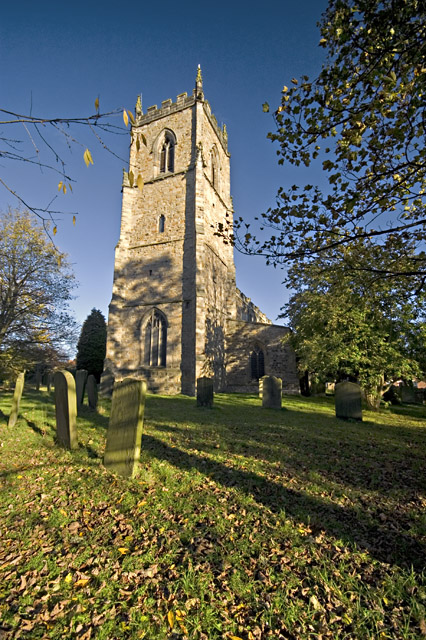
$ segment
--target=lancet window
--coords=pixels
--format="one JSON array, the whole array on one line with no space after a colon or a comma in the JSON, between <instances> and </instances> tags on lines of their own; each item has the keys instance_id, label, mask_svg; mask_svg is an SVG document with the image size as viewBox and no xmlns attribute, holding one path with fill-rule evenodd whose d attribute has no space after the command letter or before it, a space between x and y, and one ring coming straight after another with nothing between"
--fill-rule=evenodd
<instances>
[{"instance_id":1,"label":"lancet window","mask_svg":"<svg viewBox=\"0 0 426 640\"><path fill-rule=\"evenodd\" d=\"M256 347L250 355L251 378L257 380L261 378L265 375L264 358L264 354L263 350L258 347Z\"/></svg>"},{"instance_id":2,"label":"lancet window","mask_svg":"<svg viewBox=\"0 0 426 640\"><path fill-rule=\"evenodd\" d=\"M166 132L162 143L160 149L160 173L174 172L175 146L175 140L170 132Z\"/></svg>"},{"instance_id":3,"label":"lancet window","mask_svg":"<svg viewBox=\"0 0 426 640\"><path fill-rule=\"evenodd\" d=\"M143 359L145 365L154 367L166 365L167 340L167 325L166 316L154 308L144 325L144 333L143 337L144 343L144 355Z\"/></svg>"}]
</instances>

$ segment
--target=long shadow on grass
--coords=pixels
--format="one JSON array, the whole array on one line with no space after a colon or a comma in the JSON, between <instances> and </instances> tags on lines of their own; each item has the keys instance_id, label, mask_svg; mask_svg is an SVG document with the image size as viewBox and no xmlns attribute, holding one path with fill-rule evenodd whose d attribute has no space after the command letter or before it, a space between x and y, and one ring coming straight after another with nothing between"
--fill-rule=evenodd
<instances>
[{"instance_id":1,"label":"long shadow on grass","mask_svg":"<svg viewBox=\"0 0 426 640\"><path fill-rule=\"evenodd\" d=\"M48 431L54 432L56 431L54 426L50 424L44 423L46 427L47 428L42 428L37 425L37 424L23 416L22 418L32 430L36 433L40 435L45 436Z\"/></svg>"},{"instance_id":2,"label":"long shadow on grass","mask_svg":"<svg viewBox=\"0 0 426 640\"><path fill-rule=\"evenodd\" d=\"M282 465L286 471L298 476L306 476L315 471L331 481L363 490L373 490L386 496L395 491L407 502L415 498L416 494L426 492L426 475L424 471L424 448L426 444L426 431L415 427L397 426L366 421L362 423L348 423L326 413L316 413L301 409L278 412L266 411L260 407L251 406L247 409L240 403L240 413L231 412L225 405L216 411L201 412L188 404L184 414L170 407L168 414L162 415L159 422L153 414L153 424L156 430L167 432L177 440L176 445L182 437L193 448L213 454L218 441L227 448L230 454L237 454ZM162 420L170 420L173 414L173 424L161 424ZM188 429L188 422L192 421L197 428Z\"/></svg>"},{"instance_id":3,"label":"long shadow on grass","mask_svg":"<svg viewBox=\"0 0 426 640\"><path fill-rule=\"evenodd\" d=\"M412 565L417 572L423 570L426 562L426 547L408 534L394 529L391 521L379 525L369 521L367 514L345 507L329 504L319 499L285 487L275 482L248 471L228 467L222 463L190 454L179 448L170 447L160 440L151 436L143 435L143 449L156 458L167 461L177 467L184 470L196 469L216 482L228 487L235 487L254 498L257 502L266 506L274 512L285 510L286 514L309 525L313 528L325 529L328 533L365 548L378 560L408 567Z\"/></svg>"}]
</instances>

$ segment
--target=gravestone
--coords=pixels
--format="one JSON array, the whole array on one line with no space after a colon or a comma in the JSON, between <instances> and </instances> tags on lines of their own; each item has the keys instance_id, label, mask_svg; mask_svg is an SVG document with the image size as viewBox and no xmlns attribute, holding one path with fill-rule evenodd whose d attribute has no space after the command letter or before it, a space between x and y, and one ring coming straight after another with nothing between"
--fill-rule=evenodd
<instances>
[{"instance_id":1,"label":"gravestone","mask_svg":"<svg viewBox=\"0 0 426 640\"><path fill-rule=\"evenodd\" d=\"M96 410L98 399L98 389L96 379L94 375L90 374L87 379L86 387L88 399L89 409Z\"/></svg>"},{"instance_id":2,"label":"gravestone","mask_svg":"<svg viewBox=\"0 0 426 640\"><path fill-rule=\"evenodd\" d=\"M355 383L345 381L335 385L335 413L337 418L346 419L350 419L362 421L361 387Z\"/></svg>"},{"instance_id":3,"label":"gravestone","mask_svg":"<svg viewBox=\"0 0 426 640\"><path fill-rule=\"evenodd\" d=\"M326 386L324 382L312 382L311 384L311 388L310 390L312 395L321 395L326 393Z\"/></svg>"},{"instance_id":4,"label":"gravestone","mask_svg":"<svg viewBox=\"0 0 426 640\"><path fill-rule=\"evenodd\" d=\"M53 385L54 378L54 374L51 372L49 372L47 376L47 389L48 393L50 393Z\"/></svg>"},{"instance_id":5,"label":"gravestone","mask_svg":"<svg viewBox=\"0 0 426 640\"><path fill-rule=\"evenodd\" d=\"M18 376L16 381L14 394L12 402L12 406L11 411L8 422L8 427L13 427L16 423L18 416L19 412L19 408L23 390L25 377L25 372L21 372Z\"/></svg>"},{"instance_id":6,"label":"gravestone","mask_svg":"<svg viewBox=\"0 0 426 640\"><path fill-rule=\"evenodd\" d=\"M415 402L418 404L423 404L426 398L425 397L425 389L421 388L415 388L414 393L415 398Z\"/></svg>"},{"instance_id":7,"label":"gravestone","mask_svg":"<svg viewBox=\"0 0 426 640\"><path fill-rule=\"evenodd\" d=\"M110 371L106 370L101 374L99 392L103 396L111 397L112 396L115 380L113 375Z\"/></svg>"},{"instance_id":8,"label":"gravestone","mask_svg":"<svg viewBox=\"0 0 426 640\"><path fill-rule=\"evenodd\" d=\"M42 374L40 371L36 371L35 377L35 381L36 389L38 392L42 383Z\"/></svg>"},{"instance_id":9,"label":"gravestone","mask_svg":"<svg viewBox=\"0 0 426 640\"><path fill-rule=\"evenodd\" d=\"M54 376L56 419L56 423L57 439L60 445L72 450L78 447L76 421L77 410L76 401L76 386L74 378L70 372L66 371L57 371Z\"/></svg>"},{"instance_id":10,"label":"gravestone","mask_svg":"<svg viewBox=\"0 0 426 640\"><path fill-rule=\"evenodd\" d=\"M268 408L281 409L282 393L282 380L274 376L264 376L262 379L262 408Z\"/></svg>"},{"instance_id":11,"label":"gravestone","mask_svg":"<svg viewBox=\"0 0 426 640\"><path fill-rule=\"evenodd\" d=\"M263 396L263 378L259 378L259 397L262 398Z\"/></svg>"},{"instance_id":12,"label":"gravestone","mask_svg":"<svg viewBox=\"0 0 426 640\"><path fill-rule=\"evenodd\" d=\"M213 405L214 394L213 387L213 379L208 377L201 377L197 379L197 406L205 406L211 408Z\"/></svg>"},{"instance_id":13,"label":"gravestone","mask_svg":"<svg viewBox=\"0 0 426 640\"><path fill-rule=\"evenodd\" d=\"M88 375L88 371L81 369L76 371L76 391L77 409L77 413L79 413L83 405L86 383Z\"/></svg>"},{"instance_id":14,"label":"gravestone","mask_svg":"<svg viewBox=\"0 0 426 640\"><path fill-rule=\"evenodd\" d=\"M415 403L415 390L413 386L406 386L401 385L399 388L402 403L413 404Z\"/></svg>"},{"instance_id":15,"label":"gravestone","mask_svg":"<svg viewBox=\"0 0 426 640\"><path fill-rule=\"evenodd\" d=\"M111 411L107 436L107 440L104 458L104 466L111 471L123 476L132 477L136 474L140 454L146 391L146 382L138 379L127 378L115 383L112 398Z\"/></svg>"}]
</instances>

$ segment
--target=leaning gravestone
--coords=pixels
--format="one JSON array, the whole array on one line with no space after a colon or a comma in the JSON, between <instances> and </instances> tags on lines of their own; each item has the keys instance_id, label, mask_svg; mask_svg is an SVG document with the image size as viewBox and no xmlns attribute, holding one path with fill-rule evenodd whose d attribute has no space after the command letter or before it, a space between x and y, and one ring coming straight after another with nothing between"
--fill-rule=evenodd
<instances>
[{"instance_id":1,"label":"leaning gravestone","mask_svg":"<svg viewBox=\"0 0 426 640\"><path fill-rule=\"evenodd\" d=\"M83 405L86 383L88 375L88 371L81 369L76 371L76 389L77 409L77 413L79 413Z\"/></svg>"},{"instance_id":2,"label":"leaning gravestone","mask_svg":"<svg viewBox=\"0 0 426 640\"><path fill-rule=\"evenodd\" d=\"M104 460L104 466L111 471L123 476L132 477L136 474L140 454L146 391L146 382L141 380L127 378L114 384L111 409Z\"/></svg>"},{"instance_id":3,"label":"leaning gravestone","mask_svg":"<svg viewBox=\"0 0 426 640\"><path fill-rule=\"evenodd\" d=\"M359 385L348 381L344 381L335 385L335 413L337 418L358 420L362 421L361 389Z\"/></svg>"},{"instance_id":4,"label":"leaning gravestone","mask_svg":"<svg viewBox=\"0 0 426 640\"><path fill-rule=\"evenodd\" d=\"M213 385L213 379L208 377L201 377L197 379L197 406L205 406L211 408L213 405L214 394Z\"/></svg>"},{"instance_id":5,"label":"leaning gravestone","mask_svg":"<svg viewBox=\"0 0 426 640\"><path fill-rule=\"evenodd\" d=\"M87 379L86 387L88 399L89 409L96 410L98 399L98 391L96 379L94 375L90 374Z\"/></svg>"},{"instance_id":6,"label":"leaning gravestone","mask_svg":"<svg viewBox=\"0 0 426 640\"><path fill-rule=\"evenodd\" d=\"M282 393L282 379L272 376L263 376L262 381L262 408L268 408L281 409Z\"/></svg>"},{"instance_id":7,"label":"leaning gravestone","mask_svg":"<svg viewBox=\"0 0 426 640\"><path fill-rule=\"evenodd\" d=\"M74 378L70 372L66 371L57 371L54 376L55 396L56 420L57 439L59 443L66 448L73 450L78 447L76 421L77 410L76 403L76 387Z\"/></svg>"},{"instance_id":8,"label":"leaning gravestone","mask_svg":"<svg viewBox=\"0 0 426 640\"><path fill-rule=\"evenodd\" d=\"M24 384L25 376L25 372L21 372L18 376L16 381L14 394L13 398L11 411L8 422L8 427L13 427L16 423L18 417L19 411L19 407L22 395Z\"/></svg>"}]
</instances>

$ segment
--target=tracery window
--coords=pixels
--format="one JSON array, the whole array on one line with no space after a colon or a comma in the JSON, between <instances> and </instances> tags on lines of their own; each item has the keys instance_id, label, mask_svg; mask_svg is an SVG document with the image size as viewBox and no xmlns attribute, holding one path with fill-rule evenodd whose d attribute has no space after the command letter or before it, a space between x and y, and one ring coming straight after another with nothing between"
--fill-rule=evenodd
<instances>
[{"instance_id":1,"label":"tracery window","mask_svg":"<svg viewBox=\"0 0 426 640\"><path fill-rule=\"evenodd\" d=\"M264 354L263 350L258 347L256 347L250 355L251 378L257 380L261 378L265 375L264 358Z\"/></svg>"},{"instance_id":2,"label":"tracery window","mask_svg":"<svg viewBox=\"0 0 426 640\"><path fill-rule=\"evenodd\" d=\"M175 140L170 132L166 132L164 138L163 142L160 149L160 173L174 172L174 162Z\"/></svg>"},{"instance_id":3,"label":"tracery window","mask_svg":"<svg viewBox=\"0 0 426 640\"><path fill-rule=\"evenodd\" d=\"M167 325L166 316L154 308L144 325L143 333L144 351L143 361L146 366L166 366L167 338Z\"/></svg>"}]
</instances>

